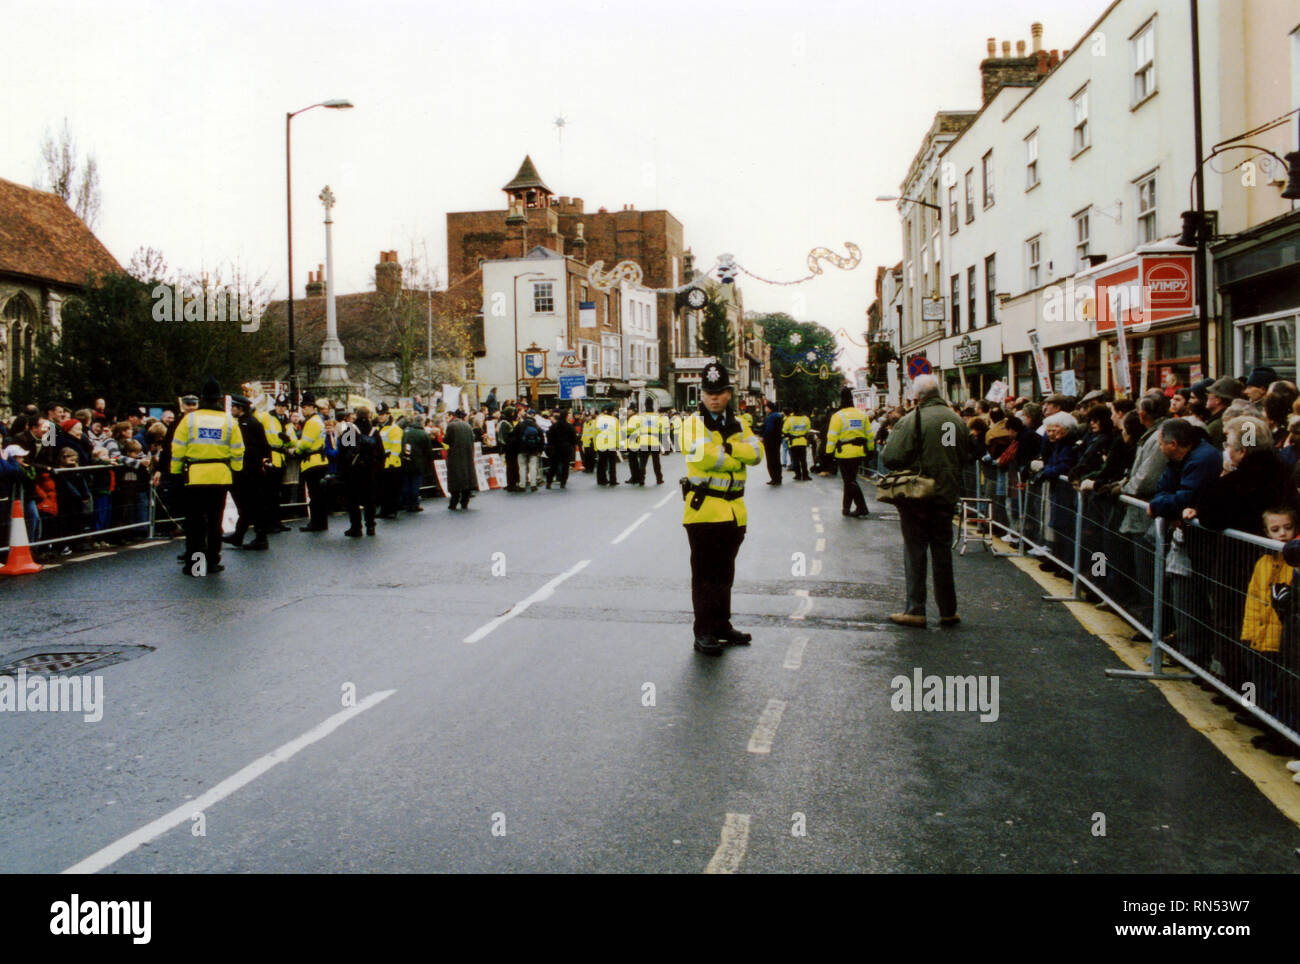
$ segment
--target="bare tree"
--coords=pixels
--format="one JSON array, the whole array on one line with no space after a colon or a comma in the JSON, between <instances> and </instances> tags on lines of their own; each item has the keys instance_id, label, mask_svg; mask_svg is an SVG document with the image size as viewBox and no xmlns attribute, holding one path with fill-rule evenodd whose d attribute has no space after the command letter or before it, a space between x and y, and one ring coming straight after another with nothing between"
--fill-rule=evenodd
<instances>
[{"instance_id":1,"label":"bare tree","mask_svg":"<svg viewBox=\"0 0 1300 964\"><path fill-rule=\"evenodd\" d=\"M170 282L174 280L174 273L170 272L169 267L162 252L149 246L138 246L132 256L127 269L127 273L138 280L146 282Z\"/></svg>"},{"instance_id":2,"label":"bare tree","mask_svg":"<svg viewBox=\"0 0 1300 964\"><path fill-rule=\"evenodd\" d=\"M96 158L91 153L80 168L77 145L65 117L62 130L57 138L47 130L41 145L41 170L38 176L38 186L57 195L67 203L91 230L95 228L100 215L102 199Z\"/></svg>"}]
</instances>

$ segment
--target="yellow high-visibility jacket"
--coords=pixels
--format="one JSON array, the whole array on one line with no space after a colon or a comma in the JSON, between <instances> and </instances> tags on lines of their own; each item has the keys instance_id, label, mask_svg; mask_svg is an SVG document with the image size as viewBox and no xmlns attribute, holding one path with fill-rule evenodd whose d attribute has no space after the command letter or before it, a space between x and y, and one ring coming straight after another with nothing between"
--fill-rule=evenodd
<instances>
[{"instance_id":1,"label":"yellow high-visibility jacket","mask_svg":"<svg viewBox=\"0 0 1300 964\"><path fill-rule=\"evenodd\" d=\"M584 421L581 436L581 443L583 448L593 448L595 443L596 427L596 419L588 418Z\"/></svg>"},{"instance_id":2,"label":"yellow high-visibility jacket","mask_svg":"<svg viewBox=\"0 0 1300 964\"><path fill-rule=\"evenodd\" d=\"M253 415L265 430L266 439L271 450L272 467L277 469L283 467L285 460L285 453L288 445L279 437L284 428L278 417L273 412L256 410Z\"/></svg>"},{"instance_id":3,"label":"yellow high-visibility jacket","mask_svg":"<svg viewBox=\"0 0 1300 964\"><path fill-rule=\"evenodd\" d=\"M654 412L642 413L640 424L640 448L644 451L659 451L661 447L660 434L666 421L664 417Z\"/></svg>"},{"instance_id":4,"label":"yellow high-visibility jacket","mask_svg":"<svg viewBox=\"0 0 1300 964\"><path fill-rule=\"evenodd\" d=\"M687 478L693 486L707 487L708 491L698 508L694 507L694 493L688 494L684 508L683 524L735 521L740 526L747 526L747 511L742 497L733 497L744 490L746 466L759 464L763 457L762 443L741 425L725 439L720 431L709 430L702 415L697 412L683 422L683 447L686 454ZM733 498L724 498L729 493Z\"/></svg>"},{"instance_id":5,"label":"yellow high-visibility jacket","mask_svg":"<svg viewBox=\"0 0 1300 964\"><path fill-rule=\"evenodd\" d=\"M380 436L382 440L385 454L384 469L400 468L404 431L391 421L380 428Z\"/></svg>"},{"instance_id":6,"label":"yellow high-visibility jacket","mask_svg":"<svg viewBox=\"0 0 1300 964\"><path fill-rule=\"evenodd\" d=\"M192 485L230 485L234 479L232 473L242 471L244 444L238 424L229 413L216 410L200 409L184 415L174 434L171 449L170 473L179 475L187 471L186 482Z\"/></svg>"},{"instance_id":7,"label":"yellow high-visibility jacket","mask_svg":"<svg viewBox=\"0 0 1300 964\"><path fill-rule=\"evenodd\" d=\"M639 451L641 447L641 427L645 416L638 413L633 413L628 416L623 424L622 441L622 447L629 451Z\"/></svg>"},{"instance_id":8,"label":"yellow high-visibility jacket","mask_svg":"<svg viewBox=\"0 0 1300 964\"><path fill-rule=\"evenodd\" d=\"M1270 552L1257 561L1248 587L1240 638L1249 643L1252 650L1264 652L1279 652L1283 626L1271 602L1271 586L1276 583L1291 585L1294 569L1284 561L1280 554Z\"/></svg>"},{"instance_id":9,"label":"yellow high-visibility jacket","mask_svg":"<svg viewBox=\"0 0 1300 964\"><path fill-rule=\"evenodd\" d=\"M319 413L315 413L303 422L301 439L297 442L297 451L301 458L301 469L305 471L329 465L325 452L325 427L323 418Z\"/></svg>"},{"instance_id":10,"label":"yellow high-visibility jacket","mask_svg":"<svg viewBox=\"0 0 1300 964\"><path fill-rule=\"evenodd\" d=\"M595 421L595 449L600 452L617 450L619 446L619 421L615 416L609 413L601 413Z\"/></svg>"},{"instance_id":11,"label":"yellow high-visibility jacket","mask_svg":"<svg viewBox=\"0 0 1300 964\"><path fill-rule=\"evenodd\" d=\"M867 453L874 450L874 435L869 420L864 412L854 407L849 407L840 410L833 415L828 426L826 445L826 452L840 459L864 457Z\"/></svg>"},{"instance_id":12,"label":"yellow high-visibility jacket","mask_svg":"<svg viewBox=\"0 0 1300 964\"><path fill-rule=\"evenodd\" d=\"M789 447L806 447L808 443L807 435L811 428L811 421L807 416L789 415L784 419L782 427L782 434L787 438Z\"/></svg>"}]
</instances>

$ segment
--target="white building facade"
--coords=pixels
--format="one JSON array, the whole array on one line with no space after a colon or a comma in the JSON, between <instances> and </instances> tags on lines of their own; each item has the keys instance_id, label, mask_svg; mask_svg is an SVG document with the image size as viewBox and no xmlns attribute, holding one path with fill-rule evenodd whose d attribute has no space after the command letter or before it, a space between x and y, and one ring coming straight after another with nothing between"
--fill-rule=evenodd
<instances>
[{"instance_id":1,"label":"white building facade","mask_svg":"<svg viewBox=\"0 0 1300 964\"><path fill-rule=\"evenodd\" d=\"M506 397L520 398L528 395L526 382L516 386L516 373L523 375L516 352L535 344L548 351L548 384L556 381L557 346L568 344L570 325L569 315L570 297L565 257L543 248L535 248L524 258L487 260L482 263L484 303L484 356L476 361L476 374L479 384L500 386Z\"/></svg>"}]
</instances>

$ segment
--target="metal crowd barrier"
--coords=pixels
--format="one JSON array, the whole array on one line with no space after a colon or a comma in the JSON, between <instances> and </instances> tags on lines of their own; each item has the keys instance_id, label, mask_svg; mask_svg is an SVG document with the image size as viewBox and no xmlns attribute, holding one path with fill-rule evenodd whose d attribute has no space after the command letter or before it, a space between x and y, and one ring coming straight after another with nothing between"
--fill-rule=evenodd
<instances>
[{"instance_id":1,"label":"metal crowd barrier","mask_svg":"<svg viewBox=\"0 0 1300 964\"><path fill-rule=\"evenodd\" d=\"M1124 494L1111 499L1077 489L1065 476L1033 484L1010 481L1015 472L1008 470L1007 522L1000 521L995 510L988 522L1015 550L1013 554L1036 557L1056 566L1072 583L1069 595L1043 596L1046 601L1083 602L1085 589L1152 642L1149 671L1106 669L1113 678L1202 681L1222 693L1235 708L1300 745L1300 572L1280 560L1283 543L1235 530L1214 531L1193 520L1174 528L1164 518L1148 519L1148 503ZM984 481L978 465L971 489L979 492ZM1166 672L1166 659L1187 673Z\"/></svg>"}]
</instances>

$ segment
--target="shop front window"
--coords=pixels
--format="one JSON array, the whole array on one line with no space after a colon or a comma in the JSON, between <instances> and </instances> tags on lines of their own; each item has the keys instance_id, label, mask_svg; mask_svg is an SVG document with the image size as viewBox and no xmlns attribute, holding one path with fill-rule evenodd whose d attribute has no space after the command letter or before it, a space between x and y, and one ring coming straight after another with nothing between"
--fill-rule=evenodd
<instances>
[{"instance_id":1,"label":"shop front window","mask_svg":"<svg viewBox=\"0 0 1300 964\"><path fill-rule=\"evenodd\" d=\"M1296 327L1300 316L1293 315L1288 317L1279 318L1241 326L1242 343L1241 368L1244 374L1256 367L1272 367L1280 380L1294 381L1296 377Z\"/></svg>"}]
</instances>

